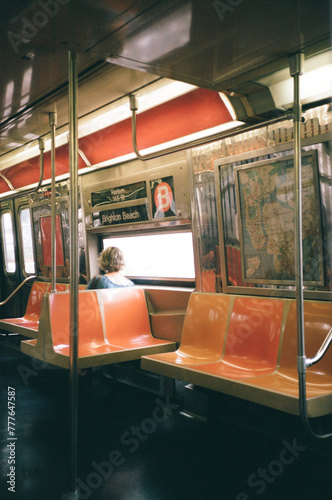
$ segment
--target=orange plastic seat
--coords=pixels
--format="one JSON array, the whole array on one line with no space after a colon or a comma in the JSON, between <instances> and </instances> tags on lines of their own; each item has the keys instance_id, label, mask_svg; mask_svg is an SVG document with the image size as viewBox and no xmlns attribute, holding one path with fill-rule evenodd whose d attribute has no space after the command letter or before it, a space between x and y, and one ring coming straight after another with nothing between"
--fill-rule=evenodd
<instances>
[{"instance_id":1,"label":"orange plastic seat","mask_svg":"<svg viewBox=\"0 0 332 500\"><path fill-rule=\"evenodd\" d=\"M105 323L105 333L107 341L111 344L122 348L126 350L135 350L139 356L144 352L149 353L162 352L176 349L176 343L158 338L154 337L151 332L149 317L146 301L143 289L132 287L127 288L98 290L98 294L102 309Z\"/></svg>"},{"instance_id":2,"label":"orange plastic seat","mask_svg":"<svg viewBox=\"0 0 332 500\"><path fill-rule=\"evenodd\" d=\"M191 365L216 361L221 357L223 350L224 335L226 330L227 319L230 297L222 294L214 294L194 292L190 297L183 327L181 342L179 349L174 352L142 357L141 365L143 369L149 370L167 376L181 379L181 374L184 368Z\"/></svg>"},{"instance_id":3,"label":"orange plastic seat","mask_svg":"<svg viewBox=\"0 0 332 500\"><path fill-rule=\"evenodd\" d=\"M141 356L141 352L162 352L176 348L176 343L153 338L150 331L148 313L143 290L131 288L112 290L84 290L79 292L78 311L78 368L84 368L137 359ZM47 294L44 299L43 310L40 322L38 339L34 339L21 342L21 352L63 368L69 368L70 345L70 293ZM106 338L106 332L113 343Z\"/></svg>"},{"instance_id":4,"label":"orange plastic seat","mask_svg":"<svg viewBox=\"0 0 332 500\"><path fill-rule=\"evenodd\" d=\"M55 288L57 292L59 292L68 291L69 289L69 284L65 283L56 283Z\"/></svg>"},{"instance_id":5,"label":"orange plastic seat","mask_svg":"<svg viewBox=\"0 0 332 500\"><path fill-rule=\"evenodd\" d=\"M29 296L26 311L23 317L4 319L0 320L0 328L6 331L13 332L29 337L35 337L38 330L41 307L43 296L49 291L50 283L46 282L37 282L35 281L32 286Z\"/></svg>"},{"instance_id":6,"label":"orange plastic seat","mask_svg":"<svg viewBox=\"0 0 332 500\"><path fill-rule=\"evenodd\" d=\"M296 303L292 302L290 309L284 333L279 367L275 374L251 379L245 382L258 389L254 395L257 402L264 400L267 405L275 408L279 408L291 413L299 414L299 390L297 366L297 334ZM308 413L309 417L320 416L332 412L332 351L331 346L321 361L307 369L306 376L306 392ZM304 301L305 354L307 358L313 357L317 352L332 325L332 302Z\"/></svg>"},{"instance_id":7,"label":"orange plastic seat","mask_svg":"<svg viewBox=\"0 0 332 500\"><path fill-rule=\"evenodd\" d=\"M192 369L219 377L225 377L235 379L241 379L271 373L276 369L284 304L283 300L248 297L236 297L234 303L227 332L227 337L224 357L217 362L198 366L193 366Z\"/></svg>"},{"instance_id":8,"label":"orange plastic seat","mask_svg":"<svg viewBox=\"0 0 332 500\"><path fill-rule=\"evenodd\" d=\"M103 322L100 311L97 294L94 290L89 293L79 293L78 312L79 319L78 330L78 361L79 367L86 367L109 363L108 355L122 349L110 345L104 338ZM45 361L65 368L69 368L70 343L69 331L70 321L69 313L70 309L70 294L66 293L49 294L48 303L49 313L46 321L50 323L44 325L45 331L44 356Z\"/></svg>"}]
</instances>

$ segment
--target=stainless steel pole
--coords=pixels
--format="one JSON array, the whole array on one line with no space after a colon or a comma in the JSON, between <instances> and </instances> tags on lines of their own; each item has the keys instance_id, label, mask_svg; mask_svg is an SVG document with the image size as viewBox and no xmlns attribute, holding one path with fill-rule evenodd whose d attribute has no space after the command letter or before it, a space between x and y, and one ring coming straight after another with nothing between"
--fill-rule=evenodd
<instances>
[{"instance_id":1,"label":"stainless steel pole","mask_svg":"<svg viewBox=\"0 0 332 500\"><path fill-rule=\"evenodd\" d=\"M77 54L70 51L69 54L69 159L70 181L70 395L71 417L71 463L70 492L73 500L78 500L78 492L76 489L77 465L77 418L78 396L78 364L77 360L78 356L78 281L79 277L78 270L78 113L77 109L78 85L77 62Z\"/></svg>"},{"instance_id":2,"label":"stainless steel pole","mask_svg":"<svg viewBox=\"0 0 332 500\"><path fill-rule=\"evenodd\" d=\"M49 112L49 123L51 130L51 293L56 292L56 204L55 181L55 140L57 120L57 114L54 112Z\"/></svg>"},{"instance_id":3,"label":"stainless steel pole","mask_svg":"<svg viewBox=\"0 0 332 500\"><path fill-rule=\"evenodd\" d=\"M306 369L322 357L331 343L330 331L315 358L307 360L305 353L304 309L303 306L303 262L302 231L302 175L301 152L301 142L300 127L302 119L302 109L300 95L300 77L303 73L302 69L303 67L304 57L301 52L290 57L290 73L293 78L294 98L294 125L294 159L295 181L295 280L296 294L297 316L297 330L298 350L297 363L299 386L299 408L302 421L307 431L315 438L327 438L332 437L332 433L319 434L312 430L308 418L306 394Z\"/></svg>"},{"instance_id":4,"label":"stainless steel pole","mask_svg":"<svg viewBox=\"0 0 332 500\"><path fill-rule=\"evenodd\" d=\"M294 135L294 161L295 183L295 285L297 313L297 325L298 353L297 362L299 378L306 372L305 352L304 319L303 306L303 259L302 236L302 176L301 153L301 142L300 127L302 115L302 109L300 97L300 77L303 73L302 69L303 65L303 53L294 54L290 59L290 73L293 78L294 100L293 111L294 115L293 119ZM303 409L306 400L305 385L304 386L304 394L300 389L300 410Z\"/></svg>"}]
</instances>

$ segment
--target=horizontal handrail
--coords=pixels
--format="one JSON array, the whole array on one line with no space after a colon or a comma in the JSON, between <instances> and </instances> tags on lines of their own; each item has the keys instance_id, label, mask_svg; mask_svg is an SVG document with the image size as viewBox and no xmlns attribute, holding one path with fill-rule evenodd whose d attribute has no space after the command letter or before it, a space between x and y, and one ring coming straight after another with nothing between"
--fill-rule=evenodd
<instances>
[{"instance_id":1,"label":"horizontal handrail","mask_svg":"<svg viewBox=\"0 0 332 500\"><path fill-rule=\"evenodd\" d=\"M38 276L33 275L24 279L19 285L4 301L0 302L0 306L2 306L6 304L26 283L32 279L34 279Z\"/></svg>"},{"instance_id":2,"label":"horizontal handrail","mask_svg":"<svg viewBox=\"0 0 332 500\"><path fill-rule=\"evenodd\" d=\"M318 362L322 359L330 345L332 341L332 328L331 328L328 333L321 346L314 357L312 358L307 358L306 361L306 367L309 367Z\"/></svg>"},{"instance_id":3,"label":"horizontal handrail","mask_svg":"<svg viewBox=\"0 0 332 500\"><path fill-rule=\"evenodd\" d=\"M226 138L232 137L238 134L246 132L267 126L283 120L287 120L292 119L293 115L290 111L285 112L282 116L272 118L263 122L250 125L239 126L231 130L216 133L206 137L189 141L182 144L170 147L157 152L144 155L141 154L138 148L137 141L137 129L136 116L138 109L137 98L135 94L130 94L129 97L130 109L132 113L131 122L132 120L132 145L137 158L144 161L161 157L173 153L185 150L189 148L197 147L207 143Z\"/></svg>"}]
</instances>

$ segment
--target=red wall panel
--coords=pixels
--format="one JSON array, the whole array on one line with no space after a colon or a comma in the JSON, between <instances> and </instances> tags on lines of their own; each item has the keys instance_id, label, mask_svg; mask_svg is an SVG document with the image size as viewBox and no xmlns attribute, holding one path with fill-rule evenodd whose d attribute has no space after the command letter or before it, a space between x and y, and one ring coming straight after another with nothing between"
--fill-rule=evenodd
<instances>
[{"instance_id":1,"label":"red wall panel","mask_svg":"<svg viewBox=\"0 0 332 500\"><path fill-rule=\"evenodd\" d=\"M139 150L160 144L204 130L232 121L231 115L217 92L205 89L198 89L137 115L137 141ZM131 119L127 119L121 122L79 139L79 147L87 157L91 164L97 164L133 152L131 133ZM16 189L39 181L39 157L35 157L9 168L3 173L11 182ZM67 173L69 168L68 149L68 144L56 149L56 175L61 175ZM48 180L51 176L50 152L46 152L45 157L45 171L44 178ZM0 180L0 192L5 192L9 190L7 185ZM79 169L86 165L79 156Z\"/></svg>"}]
</instances>

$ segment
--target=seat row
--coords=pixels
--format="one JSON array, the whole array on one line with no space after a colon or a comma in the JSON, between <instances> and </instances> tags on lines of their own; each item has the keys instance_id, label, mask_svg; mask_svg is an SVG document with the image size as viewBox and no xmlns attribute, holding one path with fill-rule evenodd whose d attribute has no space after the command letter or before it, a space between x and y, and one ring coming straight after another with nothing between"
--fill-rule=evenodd
<instances>
[{"instance_id":1,"label":"seat row","mask_svg":"<svg viewBox=\"0 0 332 500\"><path fill-rule=\"evenodd\" d=\"M22 317L4 319L0 319L0 329L3 331L16 333L28 337L35 337L38 331L41 308L44 295L51 290L51 286L50 282L43 282L35 281L32 285L25 313ZM63 283L56 283L56 292L69 291L69 284ZM79 285L80 289L86 288L86 285Z\"/></svg>"},{"instance_id":2,"label":"seat row","mask_svg":"<svg viewBox=\"0 0 332 500\"><path fill-rule=\"evenodd\" d=\"M158 353L176 349L176 342L168 341L153 337L150 327L149 315L143 289L134 287L130 288L91 290L80 290L78 300L78 369L138 359L144 354ZM70 294L66 292L46 293L43 298L40 319L36 338L21 341L21 352L54 365L68 369L70 365Z\"/></svg>"},{"instance_id":3,"label":"seat row","mask_svg":"<svg viewBox=\"0 0 332 500\"><path fill-rule=\"evenodd\" d=\"M132 287L115 290L79 290L79 328L78 367L82 368L141 358L142 369L204 387L294 414L299 414L299 390L297 368L297 325L295 300L269 297L240 296L200 292L173 294L181 309L163 290L153 291ZM0 328L18 332L31 338L21 342L21 350L28 355L64 368L69 368L69 355L70 293L58 291L68 289L68 285L57 285L58 294L48 293L50 284L35 282L32 287L26 312L23 318L0 320ZM308 415L314 417L332 413L332 348L319 363L308 368L306 376ZM304 318L306 354L310 358L315 355L332 326L332 302L304 301ZM189 301L185 314L181 312L187 305L188 295ZM183 318L182 336L178 333L181 329ZM166 311L159 313L166 304Z\"/></svg>"},{"instance_id":4,"label":"seat row","mask_svg":"<svg viewBox=\"0 0 332 500\"><path fill-rule=\"evenodd\" d=\"M141 361L142 369L180 380L294 414L299 414L299 389L297 369L297 334L296 301L291 299L267 298L247 296L233 296L221 294L193 292L190 298L184 322L180 347L174 352L144 356ZM307 369L306 381L308 416L315 417L332 413L332 349L330 348L320 362ZM304 316L306 355L311 358L315 355L332 326L332 302L304 301Z\"/></svg>"}]
</instances>

